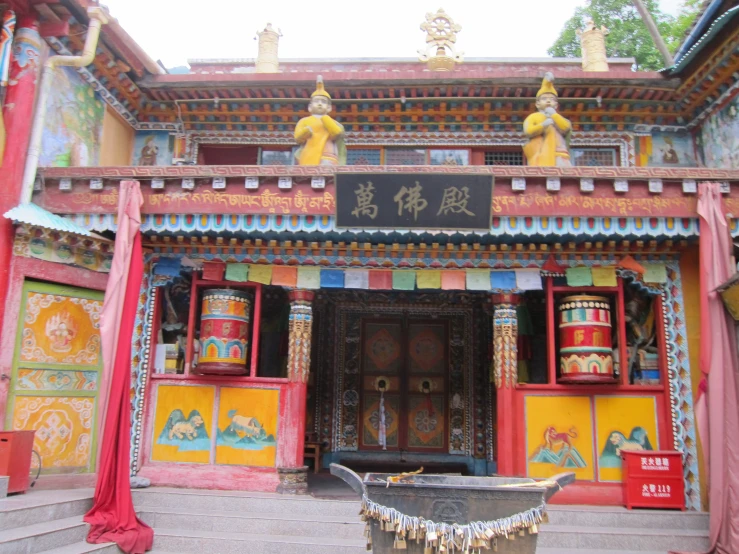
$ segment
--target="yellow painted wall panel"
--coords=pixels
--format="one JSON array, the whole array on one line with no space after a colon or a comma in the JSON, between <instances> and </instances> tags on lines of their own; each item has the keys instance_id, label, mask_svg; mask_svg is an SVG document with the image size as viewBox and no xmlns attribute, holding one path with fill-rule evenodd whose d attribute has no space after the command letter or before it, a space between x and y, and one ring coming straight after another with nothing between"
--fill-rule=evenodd
<instances>
[{"instance_id":1,"label":"yellow painted wall panel","mask_svg":"<svg viewBox=\"0 0 739 554\"><path fill-rule=\"evenodd\" d=\"M135 132L133 128L118 115L111 107L106 105L103 123L103 133L99 166L127 166L131 165L132 156Z\"/></svg>"},{"instance_id":2,"label":"yellow painted wall panel","mask_svg":"<svg viewBox=\"0 0 739 554\"><path fill-rule=\"evenodd\" d=\"M255 389L223 387L220 391L217 440L216 445L216 464L274 467L276 456L276 446L279 398L279 391L275 389Z\"/></svg>"},{"instance_id":3,"label":"yellow painted wall panel","mask_svg":"<svg viewBox=\"0 0 739 554\"><path fill-rule=\"evenodd\" d=\"M212 426L215 402L215 386L205 386L160 385L157 389L152 456L152 460L157 461L202 463L207 464L210 460Z\"/></svg>"},{"instance_id":4,"label":"yellow painted wall panel","mask_svg":"<svg viewBox=\"0 0 739 554\"><path fill-rule=\"evenodd\" d=\"M596 432L598 451L599 481L622 482L622 466L620 452L626 450L634 451L655 450L659 446L657 426L656 401L654 397L598 396L595 401Z\"/></svg>"},{"instance_id":5,"label":"yellow painted wall panel","mask_svg":"<svg viewBox=\"0 0 739 554\"><path fill-rule=\"evenodd\" d=\"M526 437L527 453L527 477L547 478L565 471L574 471L577 479L591 481L595 479L595 470L593 442L593 424L591 398L583 396L544 396L530 395L525 398Z\"/></svg>"}]
</instances>

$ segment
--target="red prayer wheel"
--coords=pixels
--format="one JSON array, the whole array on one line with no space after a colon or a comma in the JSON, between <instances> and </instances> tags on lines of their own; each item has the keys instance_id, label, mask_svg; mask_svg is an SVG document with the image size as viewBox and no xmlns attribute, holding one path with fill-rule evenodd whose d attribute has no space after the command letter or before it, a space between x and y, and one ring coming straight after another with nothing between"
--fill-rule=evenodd
<instances>
[{"instance_id":1,"label":"red prayer wheel","mask_svg":"<svg viewBox=\"0 0 739 554\"><path fill-rule=\"evenodd\" d=\"M609 382L614 379L613 366L613 354L611 336L611 317L610 304L607 297L580 295L566 297L560 302L559 309L560 353L560 382Z\"/></svg>"},{"instance_id":2,"label":"red prayer wheel","mask_svg":"<svg viewBox=\"0 0 739 554\"><path fill-rule=\"evenodd\" d=\"M195 372L204 374L244 375L248 373L246 363L247 357L250 314L250 297L246 292L224 289L213 289L203 292L200 334L201 353Z\"/></svg>"}]
</instances>

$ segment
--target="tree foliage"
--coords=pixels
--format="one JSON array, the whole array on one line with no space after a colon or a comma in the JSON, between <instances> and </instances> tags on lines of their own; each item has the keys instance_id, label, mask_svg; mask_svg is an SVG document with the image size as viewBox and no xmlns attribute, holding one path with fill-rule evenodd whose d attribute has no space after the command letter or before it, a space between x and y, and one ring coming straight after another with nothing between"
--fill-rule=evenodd
<instances>
[{"instance_id":1,"label":"tree foliage","mask_svg":"<svg viewBox=\"0 0 739 554\"><path fill-rule=\"evenodd\" d=\"M559 37L547 52L551 55L558 57L581 57L581 46L576 31L584 29L586 21L591 18L597 27L604 26L609 30L606 40L606 50L609 57L635 58L637 70L657 70L663 68L665 64L636 8L631 0L588 0L586 6L576 8L574 15L567 21ZM661 12L655 0L644 0L645 5L653 18L668 47L674 50L678 47L701 5L701 0L686 0L677 18Z\"/></svg>"}]
</instances>

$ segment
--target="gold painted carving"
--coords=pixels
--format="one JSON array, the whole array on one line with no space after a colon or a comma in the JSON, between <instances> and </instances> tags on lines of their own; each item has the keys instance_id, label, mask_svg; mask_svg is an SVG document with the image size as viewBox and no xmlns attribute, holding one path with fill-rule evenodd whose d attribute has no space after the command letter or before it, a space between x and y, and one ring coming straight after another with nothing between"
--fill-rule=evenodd
<instances>
[{"instance_id":1,"label":"gold painted carving","mask_svg":"<svg viewBox=\"0 0 739 554\"><path fill-rule=\"evenodd\" d=\"M457 52L455 47L456 35L462 29L461 25L457 24L441 8L435 13L427 13L424 22L420 25L421 30L427 33L426 40L426 48L418 51L420 62L426 62L431 71L450 71L454 68L455 64L463 62L463 52Z\"/></svg>"}]
</instances>

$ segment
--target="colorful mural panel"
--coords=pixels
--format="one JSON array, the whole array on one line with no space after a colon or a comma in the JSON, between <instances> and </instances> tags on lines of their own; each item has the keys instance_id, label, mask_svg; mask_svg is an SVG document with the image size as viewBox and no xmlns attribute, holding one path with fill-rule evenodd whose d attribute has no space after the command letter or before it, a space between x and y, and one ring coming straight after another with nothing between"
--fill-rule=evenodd
<instances>
[{"instance_id":1,"label":"colorful mural panel","mask_svg":"<svg viewBox=\"0 0 739 554\"><path fill-rule=\"evenodd\" d=\"M26 308L22 331L22 345L20 353L20 362L41 363L72 364L78 366L98 366L101 362L100 325L100 317L103 301L28 291L26 299Z\"/></svg>"},{"instance_id":2,"label":"colorful mural panel","mask_svg":"<svg viewBox=\"0 0 739 554\"><path fill-rule=\"evenodd\" d=\"M710 116L703 124L696 138L699 153L705 166L711 168L739 169L739 96L735 96L725 107Z\"/></svg>"},{"instance_id":3,"label":"colorful mural panel","mask_svg":"<svg viewBox=\"0 0 739 554\"><path fill-rule=\"evenodd\" d=\"M692 136L687 133L672 133L652 132L651 151L648 160L648 165L652 167L694 167L697 165L695 157Z\"/></svg>"},{"instance_id":4,"label":"colorful mural panel","mask_svg":"<svg viewBox=\"0 0 739 554\"><path fill-rule=\"evenodd\" d=\"M225 387L220 389L216 446L216 464L274 467L276 458L276 446L279 398L279 389L254 389Z\"/></svg>"},{"instance_id":5,"label":"colorful mural panel","mask_svg":"<svg viewBox=\"0 0 739 554\"><path fill-rule=\"evenodd\" d=\"M578 480L593 481L595 477L593 422L590 398L582 396L542 396L530 395L525 398L526 435L527 455L527 477L547 478L562 472L571 471L575 473Z\"/></svg>"},{"instance_id":6,"label":"colorful mural panel","mask_svg":"<svg viewBox=\"0 0 739 554\"><path fill-rule=\"evenodd\" d=\"M16 390L31 391L97 391L98 371L74 371L52 370L28 369L18 369L17 378L15 385Z\"/></svg>"},{"instance_id":7,"label":"colorful mural panel","mask_svg":"<svg viewBox=\"0 0 739 554\"><path fill-rule=\"evenodd\" d=\"M138 131L135 136L132 165L139 166L167 166L171 165L174 154L175 144L175 136L166 131Z\"/></svg>"},{"instance_id":8,"label":"colorful mural panel","mask_svg":"<svg viewBox=\"0 0 739 554\"><path fill-rule=\"evenodd\" d=\"M155 461L204 463L210 462L212 420L215 402L215 386L196 386L160 385L157 389L153 444L151 458Z\"/></svg>"},{"instance_id":9,"label":"colorful mural panel","mask_svg":"<svg viewBox=\"0 0 739 554\"><path fill-rule=\"evenodd\" d=\"M598 477L600 481L613 481L620 482L622 478L621 451L645 451L658 449L656 402L655 397L600 396L595 398L596 442L598 450Z\"/></svg>"},{"instance_id":10,"label":"colorful mural panel","mask_svg":"<svg viewBox=\"0 0 739 554\"><path fill-rule=\"evenodd\" d=\"M43 130L40 162L41 166L63 167L76 166L82 167L99 165L105 105L99 95L86 83L81 78L74 68L62 67L55 71Z\"/></svg>"},{"instance_id":11,"label":"colorful mural panel","mask_svg":"<svg viewBox=\"0 0 739 554\"><path fill-rule=\"evenodd\" d=\"M34 449L40 454L43 472L67 472L72 469L90 470L91 460L95 398L50 397L16 396L14 406L12 429L17 430L35 430Z\"/></svg>"}]
</instances>

